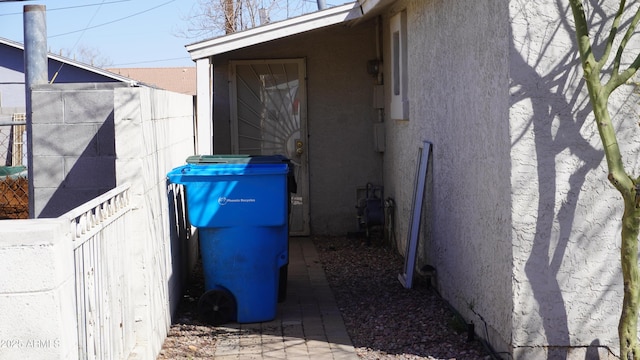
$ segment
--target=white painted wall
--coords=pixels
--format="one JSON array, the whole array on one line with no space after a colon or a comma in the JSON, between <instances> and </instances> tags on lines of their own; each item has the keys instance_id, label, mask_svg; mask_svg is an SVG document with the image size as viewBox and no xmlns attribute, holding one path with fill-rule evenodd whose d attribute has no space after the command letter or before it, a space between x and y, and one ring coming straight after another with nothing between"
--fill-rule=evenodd
<instances>
[{"instance_id":1,"label":"white painted wall","mask_svg":"<svg viewBox=\"0 0 640 360\"><path fill-rule=\"evenodd\" d=\"M618 353L617 325L622 301L622 283L618 249L622 206L620 197L607 180L607 171L600 139L591 114L579 64L568 4L551 1L536 1L512 0L509 7L509 15L513 37L510 47L510 115L512 201L514 266L513 272L514 310L513 335L514 352L521 358L555 357L558 350L546 350L545 345L574 346L605 346ZM631 97L632 86L623 86L612 99L611 110L628 169L636 169L640 146L637 122L638 102ZM601 6L611 15L615 1L605 1ZM568 358L585 358L575 351Z\"/></svg>"},{"instance_id":2,"label":"white painted wall","mask_svg":"<svg viewBox=\"0 0 640 360\"><path fill-rule=\"evenodd\" d=\"M39 220L3 220L0 231L0 317L0 358L8 360L37 359L77 359L77 338L75 316L75 304L73 257L73 249L69 235L69 222L61 219L43 219Z\"/></svg>"},{"instance_id":3,"label":"white painted wall","mask_svg":"<svg viewBox=\"0 0 640 360\"><path fill-rule=\"evenodd\" d=\"M423 218L422 244L419 265L430 264L436 267L439 292L469 321L474 321L478 335L487 338L497 351L506 352L519 359L606 357L618 351L617 326L622 295L618 252L621 209L620 198L608 183L602 149L589 109L568 18L570 9L555 1L430 1L410 0L395 2L385 13L385 59L389 56L388 19L405 8L408 16L410 114L408 121L386 121L385 191L397 201L396 225L400 252L404 252L413 188L418 146L423 139L434 142L429 214ZM612 108L628 168L636 168L640 148L636 101L630 98L631 86L626 86L617 93ZM605 7L615 2L606 0Z\"/></svg>"},{"instance_id":4,"label":"white painted wall","mask_svg":"<svg viewBox=\"0 0 640 360\"><path fill-rule=\"evenodd\" d=\"M505 350L510 341L512 315L511 278L510 147L508 121L508 15L506 3L493 1L414 1L397 1L385 15L385 59L389 58L389 18L401 10L407 10L409 93L410 113L407 121L386 120L385 187L386 193L397 201L396 226L400 252L404 254L417 164L418 148L424 140L433 142L432 187L429 191L430 216L423 217L422 245L418 268L428 263L437 269L438 291L469 321L473 321L479 334L490 339L501 350ZM391 93L388 60L385 69L385 93Z\"/></svg>"}]
</instances>

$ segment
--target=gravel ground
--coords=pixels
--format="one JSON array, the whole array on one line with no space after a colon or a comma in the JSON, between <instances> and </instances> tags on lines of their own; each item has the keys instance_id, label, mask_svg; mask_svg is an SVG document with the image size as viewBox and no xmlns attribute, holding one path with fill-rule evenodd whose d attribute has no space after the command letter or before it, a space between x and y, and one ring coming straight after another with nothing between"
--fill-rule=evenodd
<instances>
[{"instance_id":1,"label":"gravel ground","mask_svg":"<svg viewBox=\"0 0 640 360\"><path fill-rule=\"evenodd\" d=\"M452 359L461 360L492 359L479 341L469 339L465 324L452 313L447 305L430 286L426 279L415 277L413 289L404 289L396 277L403 267L403 258L387 246L374 242L369 246L357 240L344 237L314 237L313 241L342 315L348 332L358 355L362 359ZM197 300L202 291L202 276L196 271L192 282L186 292L174 323L157 360L206 358L214 354L216 342L216 328L202 323L197 318Z\"/></svg>"},{"instance_id":2,"label":"gravel ground","mask_svg":"<svg viewBox=\"0 0 640 360\"><path fill-rule=\"evenodd\" d=\"M488 359L487 352L478 340L469 341L464 322L455 317L447 305L430 286L426 278L414 277L413 289L404 289L397 278L403 268L404 262L403 258L387 246L383 246L375 242L370 245L363 244L356 240L337 237L333 238L314 238L318 253L353 344L359 357L363 359Z\"/></svg>"}]
</instances>

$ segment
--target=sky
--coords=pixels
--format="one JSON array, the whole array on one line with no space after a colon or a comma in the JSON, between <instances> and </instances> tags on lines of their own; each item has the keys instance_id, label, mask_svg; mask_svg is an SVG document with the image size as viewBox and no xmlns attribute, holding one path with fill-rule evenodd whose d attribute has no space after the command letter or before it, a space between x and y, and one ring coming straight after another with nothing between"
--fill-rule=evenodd
<instances>
[{"instance_id":1,"label":"sky","mask_svg":"<svg viewBox=\"0 0 640 360\"><path fill-rule=\"evenodd\" d=\"M190 39L177 35L188 26L187 17L200 8L197 0L60 0L14 1L0 0L0 37L23 43L23 9L25 5L46 5L47 45L51 53L66 55L76 53L78 49L85 48L95 52L109 63L109 67L183 67L195 65L184 46L203 39ZM308 0L289 0L293 2L302 1L306 7L317 6L317 2Z\"/></svg>"}]
</instances>

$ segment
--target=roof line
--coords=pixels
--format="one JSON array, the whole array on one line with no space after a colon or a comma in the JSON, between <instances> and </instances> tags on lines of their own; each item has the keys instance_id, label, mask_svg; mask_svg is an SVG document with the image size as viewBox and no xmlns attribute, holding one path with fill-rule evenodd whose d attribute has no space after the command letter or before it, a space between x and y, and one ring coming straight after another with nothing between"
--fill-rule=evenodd
<instances>
[{"instance_id":1,"label":"roof line","mask_svg":"<svg viewBox=\"0 0 640 360\"><path fill-rule=\"evenodd\" d=\"M351 2L346 4L284 20L223 36L191 44L185 46L193 61L211 56L220 54L245 47L265 42L340 23L359 18L362 14L362 10L360 6L357 2Z\"/></svg>"},{"instance_id":2,"label":"roof line","mask_svg":"<svg viewBox=\"0 0 640 360\"><path fill-rule=\"evenodd\" d=\"M394 1L392 0L358 0L359 5L363 8L362 9L363 13L368 13L372 11L379 6L387 5L388 4Z\"/></svg>"},{"instance_id":3,"label":"roof line","mask_svg":"<svg viewBox=\"0 0 640 360\"><path fill-rule=\"evenodd\" d=\"M100 68L95 67L85 63L80 62L67 58L63 56L56 55L50 52L47 52L47 57L56 61L79 68L96 73L103 76L111 78L115 80L129 84L130 86L134 86L138 85L138 82L134 80L111 72ZM0 44L4 44L18 49L24 52L24 45L20 43L4 38L0 37Z\"/></svg>"}]
</instances>

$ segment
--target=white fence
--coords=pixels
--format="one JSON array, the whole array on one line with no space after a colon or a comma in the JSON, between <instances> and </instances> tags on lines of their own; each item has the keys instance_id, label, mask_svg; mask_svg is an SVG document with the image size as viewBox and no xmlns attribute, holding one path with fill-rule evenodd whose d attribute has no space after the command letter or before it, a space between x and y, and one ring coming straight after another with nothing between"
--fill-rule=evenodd
<instances>
[{"instance_id":1,"label":"white fence","mask_svg":"<svg viewBox=\"0 0 640 360\"><path fill-rule=\"evenodd\" d=\"M169 298L180 298L181 285L188 262L186 257L192 250L189 244L198 239L191 239L184 212L184 195L181 188L171 185L166 189L162 221L171 230L155 240L161 250L155 250L135 234L142 228L150 229L145 225L144 200L136 196L131 185L124 184L58 217L49 219L3 220L0 229L0 292L0 359L50 359L54 360L99 359L154 359L164 338L170 309L174 304ZM136 251L141 246L146 246L147 251L164 260L152 267L143 265L143 258ZM141 278L148 286L146 291L172 293L154 297L139 292ZM156 326L158 333L147 332L149 326ZM152 341L159 342L152 349L149 345Z\"/></svg>"},{"instance_id":2,"label":"white fence","mask_svg":"<svg viewBox=\"0 0 640 360\"><path fill-rule=\"evenodd\" d=\"M133 309L133 299L128 293L128 277L126 273L126 239L130 230L127 213L131 210L128 184L114 189L95 199L78 207L61 217L69 219L71 228L70 236L73 243L78 344L78 359L125 359L134 345L127 333L133 329L133 316L127 316L127 309Z\"/></svg>"}]
</instances>

